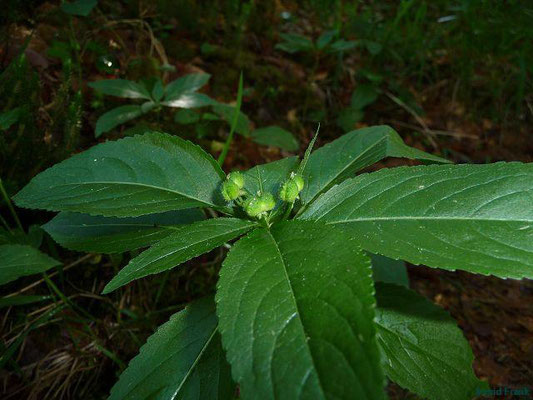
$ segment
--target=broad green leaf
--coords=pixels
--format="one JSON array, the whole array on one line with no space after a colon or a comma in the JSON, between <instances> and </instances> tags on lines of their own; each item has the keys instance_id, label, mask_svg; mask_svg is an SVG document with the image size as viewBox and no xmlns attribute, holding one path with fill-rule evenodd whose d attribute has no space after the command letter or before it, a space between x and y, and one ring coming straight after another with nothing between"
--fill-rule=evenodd
<instances>
[{"instance_id":1,"label":"broad green leaf","mask_svg":"<svg viewBox=\"0 0 533 400\"><path fill-rule=\"evenodd\" d=\"M98 137L105 133L122 124L126 122L141 116L144 112L141 106L137 105L123 105L115 108L101 115L97 121L95 129L95 137L99 138Z\"/></svg>"},{"instance_id":2,"label":"broad green leaf","mask_svg":"<svg viewBox=\"0 0 533 400\"><path fill-rule=\"evenodd\" d=\"M295 171L298 167L298 157L292 156L268 163L256 166L244 172L245 182L244 188L252 194L255 194L262 189L265 192L269 192L276 195L279 191L282 184L289 176L291 172Z\"/></svg>"},{"instance_id":3,"label":"broad green leaf","mask_svg":"<svg viewBox=\"0 0 533 400\"><path fill-rule=\"evenodd\" d=\"M189 224L203 219L204 215L198 208L189 210L169 211L164 213L122 218L113 217L93 216L85 214L66 212L60 213L43 227L50 235L57 242L62 246L72 250L105 253L118 253L151 245L173 233L179 225Z\"/></svg>"},{"instance_id":4,"label":"broad green leaf","mask_svg":"<svg viewBox=\"0 0 533 400\"><path fill-rule=\"evenodd\" d=\"M452 270L459 269L471 272L519 279L525 277L533 278L533 164L511 163L498 163L485 165L459 165L404 167L382 170L346 181L321 196L301 217L349 228L365 250L396 259L403 259L411 263Z\"/></svg>"},{"instance_id":5,"label":"broad green leaf","mask_svg":"<svg viewBox=\"0 0 533 400\"><path fill-rule=\"evenodd\" d=\"M53 267L61 264L59 261L55 260L31 246L27 245L9 244L4 245L0 245L0 284L4 284L14 280L20 277L43 272Z\"/></svg>"},{"instance_id":6,"label":"broad green leaf","mask_svg":"<svg viewBox=\"0 0 533 400\"><path fill-rule=\"evenodd\" d=\"M378 306L376 313L376 321L378 340L385 357L384 369L388 377L401 386L425 398L433 400L452 400L470 399L475 396L476 389L488 388L487 384L477 379L472 369L473 355L469 345L455 321L443 310L415 292L404 287L391 284L376 283Z\"/></svg>"},{"instance_id":7,"label":"broad green leaf","mask_svg":"<svg viewBox=\"0 0 533 400\"><path fill-rule=\"evenodd\" d=\"M71 15L82 16L88 16L92 10L97 4L97 0L76 0L71 2L62 2L61 7L62 11L66 13Z\"/></svg>"},{"instance_id":8,"label":"broad green leaf","mask_svg":"<svg viewBox=\"0 0 533 400\"><path fill-rule=\"evenodd\" d=\"M213 111L229 124L231 125L232 123L235 111L235 106L219 103L213 106ZM235 130L239 134L245 136L249 136L251 130L250 126L251 124L248 116L241 111L239 113Z\"/></svg>"},{"instance_id":9,"label":"broad green leaf","mask_svg":"<svg viewBox=\"0 0 533 400\"><path fill-rule=\"evenodd\" d=\"M404 262L400 260L396 260L377 254L371 254L373 277L375 282L380 282L391 283L408 287L409 285L409 281L406 266Z\"/></svg>"},{"instance_id":10,"label":"broad green leaf","mask_svg":"<svg viewBox=\"0 0 533 400\"><path fill-rule=\"evenodd\" d=\"M314 45L311 39L302 35L296 34L280 34L280 37L285 41L277 44L275 47L276 48L292 54L301 51L305 52L309 52L314 50Z\"/></svg>"},{"instance_id":11,"label":"broad green leaf","mask_svg":"<svg viewBox=\"0 0 533 400\"><path fill-rule=\"evenodd\" d=\"M373 285L369 260L348 236L325 225L299 221L289 221L272 226L271 230L257 229L235 244L223 264L217 288L216 298L219 329L235 381L239 383L242 397L253 399L384 399L384 380L378 346L375 338Z\"/></svg>"},{"instance_id":12,"label":"broad green leaf","mask_svg":"<svg viewBox=\"0 0 533 400\"><path fill-rule=\"evenodd\" d=\"M101 80L88 83L89 86L94 89L99 91L104 94L125 98L140 99L144 99L151 100L150 94L146 88L140 83L122 79L112 79L110 80Z\"/></svg>"},{"instance_id":13,"label":"broad green leaf","mask_svg":"<svg viewBox=\"0 0 533 400\"><path fill-rule=\"evenodd\" d=\"M166 100L160 103L169 107L182 108L189 109L215 105L219 103L205 94L199 93L186 93L172 100Z\"/></svg>"},{"instance_id":14,"label":"broad green leaf","mask_svg":"<svg viewBox=\"0 0 533 400\"><path fill-rule=\"evenodd\" d=\"M136 279L162 272L213 249L245 233L256 225L253 222L234 218L215 218L175 228L174 232L151 247L129 262L104 288L103 293L108 293Z\"/></svg>"},{"instance_id":15,"label":"broad green leaf","mask_svg":"<svg viewBox=\"0 0 533 400\"><path fill-rule=\"evenodd\" d=\"M22 305L31 304L48 300L53 300L53 297L49 295L20 295L14 296L4 297L0 298L0 308L2 308Z\"/></svg>"},{"instance_id":16,"label":"broad green leaf","mask_svg":"<svg viewBox=\"0 0 533 400\"><path fill-rule=\"evenodd\" d=\"M141 348L139 353L131 362L111 391L110 400L178 399L185 400L231 400L235 388L231 380L230 368L225 359L217 329L217 322L214 303L211 296L193 302L182 311L175 314L153 334Z\"/></svg>"},{"instance_id":17,"label":"broad green leaf","mask_svg":"<svg viewBox=\"0 0 533 400\"><path fill-rule=\"evenodd\" d=\"M208 82L210 78L210 74L200 73L195 74L189 74L179 78L171 82L166 86L165 90L165 94L164 101L170 101L175 100L182 96L183 94L187 93L191 93L196 91L203 86Z\"/></svg>"},{"instance_id":18,"label":"broad green leaf","mask_svg":"<svg viewBox=\"0 0 533 400\"><path fill-rule=\"evenodd\" d=\"M254 130L251 134L252 139L257 143L268 146L274 146L289 151L295 151L299 149L299 144L295 137L289 132L277 126L270 126Z\"/></svg>"},{"instance_id":19,"label":"broad green leaf","mask_svg":"<svg viewBox=\"0 0 533 400\"><path fill-rule=\"evenodd\" d=\"M312 153L303 175L307 185L301 193L302 204L311 203L317 196L343 180L354 175L358 171L386 157L399 157L422 160L432 162L449 162L441 158L410 147L404 144L400 136L389 126L376 126L353 131L318 149Z\"/></svg>"},{"instance_id":20,"label":"broad green leaf","mask_svg":"<svg viewBox=\"0 0 533 400\"><path fill-rule=\"evenodd\" d=\"M158 132L154 132L146 135L125 138L117 141L111 141L97 145L60 163L38 175L14 197L15 203L21 207L46 209L53 211L70 211L96 215L126 217L143 215L188 208L226 206L219 192L219 186L224 174L213 158L197 146L178 137Z\"/></svg>"}]
</instances>

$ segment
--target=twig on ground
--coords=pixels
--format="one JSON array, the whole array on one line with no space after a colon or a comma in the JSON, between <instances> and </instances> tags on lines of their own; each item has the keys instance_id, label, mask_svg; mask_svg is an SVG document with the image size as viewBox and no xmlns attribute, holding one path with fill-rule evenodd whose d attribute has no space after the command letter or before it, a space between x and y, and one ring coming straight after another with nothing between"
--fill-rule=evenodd
<instances>
[{"instance_id":1,"label":"twig on ground","mask_svg":"<svg viewBox=\"0 0 533 400\"><path fill-rule=\"evenodd\" d=\"M425 134L428 140L435 150L439 148L435 140L435 134L415 111L404 102L400 99L391 93L387 91L383 92L396 104L403 108L413 116L421 126L422 130L421 132Z\"/></svg>"},{"instance_id":2,"label":"twig on ground","mask_svg":"<svg viewBox=\"0 0 533 400\"><path fill-rule=\"evenodd\" d=\"M45 280L44 278L41 279L17 291L7 295L3 297L6 298L18 295L25 292L42 283L46 281ZM81 263L94 256L95 255L91 253L82 257L68 265L63 268L62 269L63 272ZM47 277L51 278L58 274L58 271L52 273Z\"/></svg>"},{"instance_id":3,"label":"twig on ground","mask_svg":"<svg viewBox=\"0 0 533 400\"><path fill-rule=\"evenodd\" d=\"M459 132L450 131L442 130L431 130L436 135L447 136L454 137L458 139L463 139L463 138L467 139L476 140L480 138L474 135L466 134ZM403 127L414 130L421 133L425 132L419 127L415 125L396 120L391 120L390 122Z\"/></svg>"}]
</instances>

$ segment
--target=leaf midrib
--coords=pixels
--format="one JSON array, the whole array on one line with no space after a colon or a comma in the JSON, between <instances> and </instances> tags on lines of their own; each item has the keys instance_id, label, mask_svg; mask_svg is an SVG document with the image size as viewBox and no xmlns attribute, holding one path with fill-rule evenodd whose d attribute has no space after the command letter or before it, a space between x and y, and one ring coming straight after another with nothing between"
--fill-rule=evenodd
<instances>
[{"instance_id":1,"label":"leaf midrib","mask_svg":"<svg viewBox=\"0 0 533 400\"><path fill-rule=\"evenodd\" d=\"M429 358L431 358L446 365L451 369L459 373L459 375L464 375L464 371L449 363L443 358L441 358L429 352L405 336L400 335L399 333L388 328L380 321L376 319L375 324L382 329L388 332L399 339L401 341L407 342L424 354ZM403 345L401 349L406 349ZM469 357L469 359L473 359L473 357Z\"/></svg>"},{"instance_id":2,"label":"leaf midrib","mask_svg":"<svg viewBox=\"0 0 533 400\"><path fill-rule=\"evenodd\" d=\"M200 351L189 369L186 374L181 381L179 386L175 392L175 394L179 393L185 383L188 379L189 377L196 367L207 348L210 344L218 330L218 325L215 325L215 326L212 333Z\"/></svg>"},{"instance_id":3,"label":"leaf midrib","mask_svg":"<svg viewBox=\"0 0 533 400\"><path fill-rule=\"evenodd\" d=\"M148 188L165 192L173 193L192 200L197 201L203 204L214 207L219 207L215 204L178 191L167 188L164 188L147 184L134 182L128 182L106 181L93 181L91 182L86 182L68 183L56 185L56 187L73 186L79 186L102 185L113 185L136 186Z\"/></svg>"},{"instance_id":4,"label":"leaf midrib","mask_svg":"<svg viewBox=\"0 0 533 400\"><path fill-rule=\"evenodd\" d=\"M277 242L272 234L270 230L267 230L268 235L269 235L273 242L282 264L285 277L290 290L291 298L295 308L297 317L300 323L300 326L304 335L304 339L303 342L308 354L311 361L312 367L314 371L318 381L318 386L322 395L322 398L326 398L325 394L323 390L321 381L315 365L313 356L307 340L305 340L305 328L300 316L300 312L298 306L294 292L287 270L287 266L280 250Z\"/></svg>"},{"instance_id":5,"label":"leaf midrib","mask_svg":"<svg viewBox=\"0 0 533 400\"><path fill-rule=\"evenodd\" d=\"M178 393L184 383L190 374L190 373L198 363L201 357L217 331L217 326L215 326L212 333L207 340L198 354L193 363L191 367L183 378L178 389L175 393ZM150 378L153 374L157 372L158 368L154 368L152 371L136 384L135 384L133 388L127 392L127 395L133 392L140 384L144 383L145 380ZM176 352L171 353L165 358L158 363L157 366L158 367L162 365L184 349L181 349Z\"/></svg>"},{"instance_id":6,"label":"leaf midrib","mask_svg":"<svg viewBox=\"0 0 533 400\"><path fill-rule=\"evenodd\" d=\"M125 224L119 224L106 223L102 224L63 224L59 226L66 228L77 228L81 229L88 228L90 229L95 228L108 227L112 228L117 227L121 228L125 227L130 228L130 227L139 228L144 228L167 229L171 229L175 230L181 228L186 223L180 224L163 225L159 224L137 224L133 223ZM122 233L127 233L125 232L119 232Z\"/></svg>"},{"instance_id":7,"label":"leaf midrib","mask_svg":"<svg viewBox=\"0 0 533 400\"><path fill-rule=\"evenodd\" d=\"M54 261L44 260L41 262L27 262L12 264L4 264L0 265L0 269L8 269L22 267L26 267L47 266L49 265L54 266L59 265L59 263L54 264Z\"/></svg>"},{"instance_id":8,"label":"leaf midrib","mask_svg":"<svg viewBox=\"0 0 533 400\"><path fill-rule=\"evenodd\" d=\"M447 220L454 221L456 220L488 222L517 222L532 223L533 219L526 219L482 218L470 217L426 216L393 216L391 217L366 217L342 220L339 220L326 222L326 224L337 224L357 222L388 221L406 220L409 221L421 220L425 221L438 220Z\"/></svg>"},{"instance_id":9,"label":"leaf midrib","mask_svg":"<svg viewBox=\"0 0 533 400\"><path fill-rule=\"evenodd\" d=\"M131 275L138 272L143 269L148 269L152 265L157 262L168 257L173 256L176 252L186 251L192 247L213 240L217 239L226 235L235 233L241 230L251 229L255 225L251 224L252 225L231 229L217 235L211 236L202 240L197 241L175 249L174 250L159 257L146 264L142 264L137 268L131 271L126 277L131 277ZM167 236L164 240L168 240L172 238L175 234L171 236Z\"/></svg>"}]
</instances>

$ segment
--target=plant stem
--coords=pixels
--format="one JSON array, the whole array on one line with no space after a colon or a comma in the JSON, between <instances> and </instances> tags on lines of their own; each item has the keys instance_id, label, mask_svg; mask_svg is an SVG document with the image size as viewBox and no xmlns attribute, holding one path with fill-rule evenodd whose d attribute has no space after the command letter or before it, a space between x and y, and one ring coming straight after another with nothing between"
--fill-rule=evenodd
<instances>
[{"instance_id":1,"label":"plant stem","mask_svg":"<svg viewBox=\"0 0 533 400\"><path fill-rule=\"evenodd\" d=\"M97 319L87 311L81 307L76 304L61 291L53 282L48 276L45 271L43 274L43 278L50 290L56 294L65 304L75 310L82 315L91 320L95 320Z\"/></svg>"},{"instance_id":2,"label":"plant stem","mask_svg":"<svg viewBox=\"0 0 533 400\"><path fill-rule=\"evenodd\" d=\"M24 232L21 222L18 216L4 187L2 181L1 177L0 180L0 192L6 203L19 229L23 231Z\"/></svg>"},{"instance_id":3,"label":"plant stem","mask_svg":"<svg viewBox=\"0 0 533 400\"><path fill-rule=\"evenodd\" d=\"M41 279L21 289L16 292L11 293L3 297L6 298L16 296L28 291L29 290L39 285L44 282L46 282L44 278ZM94 256L94 253L90 253L82 257L68 265L63 268L63 272L85 261ZM56 271L51 273L48 277L51 278L58 274L58 272Z\"/></svg>"},{"instance_id":4,"label":"plant stem","mask_svg":"<svg viewBox=\"0 0 533 400\"><path fill-rule=\"evenodd\" d=\"M237 103L235 108L232 122L229 135L225 143L222 151L218 159L218 164L222 167L228 152L231 144L233 140L233 136L237 123L239 115L242 102L243 82L243 75L241 70L239 81L237 99Z\"/></svg>"},{"instance_id":5,"label":"plant stem","mask_svg":"<svg viewBox=\"0 0 533 400\"><path fill-rule=\"evenodd\" d=\"M265 227L268 229L270 228L270 224L269 219L267 214L265 214L263 218L260 219L260 221L264 223Z\"/></svg>"},{"instance_id":6,"label":"plant stem","mask_svg":"<svg viewBox=\"0 0 533 400\"><path fill-rule=\"evenodd\" d=\"M290 203L288 207L286 209L281 219L282 220L287 220L288 218L289 217L294 205L294 203Z\"/></svg>"},{"instance_id":7,"label":"plant stem","mask_svg":"<svg viewBox=\"0 0 533 400\"><path fill-rule=\"evenodd\" d=\"M11 230L5 219L4 219L1 214L0 216L0 220L5 227L10 233L11 231Z\"/></svg>"},{"instance_id":8,"label":"plant stem","mask_svg":"<svg viewBox=\"0 0 533 400\"><path fill-rule=\"evenodd\" d=\"M82 82L81 56L80 53L80 45L76 37L75 30L73 24L73 18L69 16L69 32L70 40L75 43L74 50L76 62L75 65L77 75L78 83Z\"/></svg>"},{"instance_id":9,"label":"plant stem","mask_svg":"<svg viewBox=\"0 0 533 400\"><path fill-rule=\"evenodd\" d=\"M305 122L307 118L307 110L309 105L310 91L312 88L314 82L314 78L319 65L319 60L320 54L317 50L314 54L314 61L312 69L310 74L310 78L308 82L308 88L307 88L305 97L302 118Z\"/></svg>"}]
</instances>

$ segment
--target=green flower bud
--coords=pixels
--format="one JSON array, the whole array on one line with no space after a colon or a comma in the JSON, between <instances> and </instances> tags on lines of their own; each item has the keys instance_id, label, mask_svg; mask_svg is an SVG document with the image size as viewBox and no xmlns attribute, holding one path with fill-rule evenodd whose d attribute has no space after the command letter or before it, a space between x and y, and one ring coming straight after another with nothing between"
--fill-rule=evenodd
<instances>
[{"instance_id":1,"label":"green flower bud","mask_svg":"<svg viewBox=\"0 0 533 400\"><path fill-rule=\"evenodd\" d=\"M257 217L262 211L257 197L251 197L246 200L243 205L244 210L249 216L253 217Z\"/></svg>"},{"instance_id":2,"label":"green flower bud","mask_svg":"<svg viewBox=\"0 0 533 400\"><path fill-rule=\"evenodd\" d=\"M260 206L263 212L266 212L272 210L275 206L276 202L273 195L270 193L265 193L259 198Z\"/></svg>"},{"instance_id":3,"label":"green flower bud","mask_svg":"<svg viewBox=\"0 0 533 400\"><path fill-rule=\"evenodd\" d=\"M304 181L301 175L294 175L292 178L292 179L296 184L298 188L299 193L300 192L303 190L304 186Z\"/></svg>"},{"instance_id":4,"label":"green flower bud","mask_svg":"<svg viewBox=\"0 0 533 400\"><path fill-rule=\"evenodd\" d=\"M225 181L222 186L222 194L225 200L229 202L230 201L237 199L240 195L240 188L234 183L230 181Z\"/></svg>"},{"instance_id":5,"label":"green flower bud","mask_svg":"<svg viewBox=\"0 0 533 400\"><path fill-rule=\"evenodd\" d=\"M245 211L249 216L253 217L257 217L271 210L275 207L275 200L272 194L266 193L258 197L253 197L248 199L244 202L243 207Z\"/></svg>"},{"instance_id":6,"label":"green flower bud","mask_svg":"<svg viewBox=\"0 0 533 400\"><path fill-rule=\"evenodd\" d=\"M283 185L280 191L279 195L281 199L282 200L286 202L293 203L298 197L299 191L298 184L292 179L288 179Z\"/></svg>"},{"instance_id":7,"label":"green flower bud","mask_svg":"<svg viewBox=\"0 0 533 400\"><path fill-rule=\"evenodd\" d=\"M240 189L242 189L244 186L244 177L240 172L236 171L229 174L228 173L227 180L234 183Z\"/></svg>"}]
</instances>

